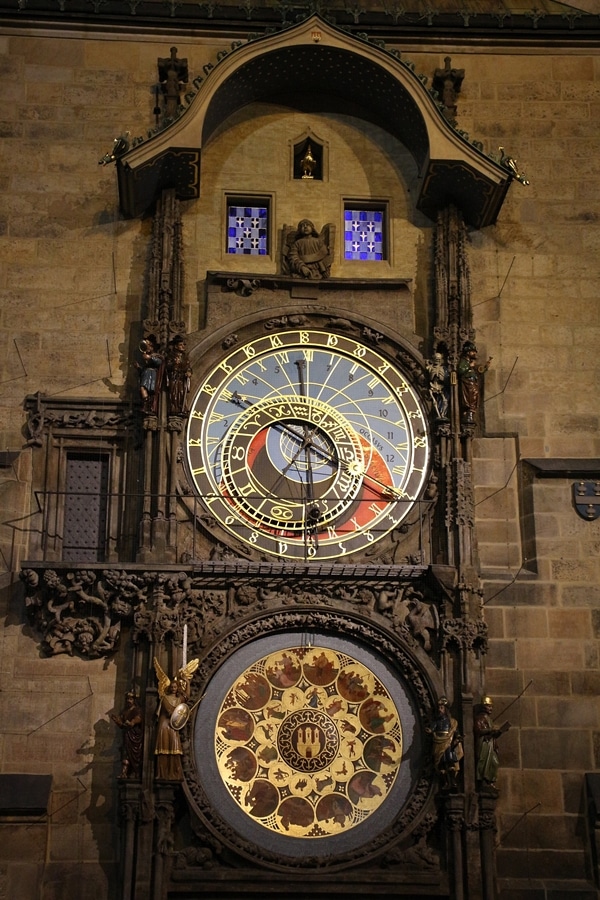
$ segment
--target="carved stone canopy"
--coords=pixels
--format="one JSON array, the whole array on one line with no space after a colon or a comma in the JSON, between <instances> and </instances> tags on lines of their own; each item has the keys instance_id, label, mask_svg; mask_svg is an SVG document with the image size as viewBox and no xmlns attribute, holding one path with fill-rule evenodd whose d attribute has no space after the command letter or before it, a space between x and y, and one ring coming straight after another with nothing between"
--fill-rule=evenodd
<instances>
[{"instance_id":1,"label":"carved stone canopy","mask_svg":"<svg viewBox=\"0 0 600 900\"><path fill-rule=\"evenodd\" d=\"M315 15L293 28L242 45L222 54L216 67L211 66L206 79L197 78L198 93L192 95L188 109L169 127L137 145L120 157L117 164L122 211L128 216L138 216L149 208L162 188L174 187L182 200L200 196L200 159L203 145L227 117L244 105L257 101L282 102L295 107L299 90L298 73L306 73L301 84L301 94L315 111L342 112L348 110L348 98L351 93L353 115L358 107L363 118L390 132L405 145L419 167L422 189L416 205L432 218L452 198L470 224L478 228L494 223L511 180L511 174L450 126L434 99L410 66L403 63L398 52L388 52L377 44L358 40ZM350 92L347 72L353 71Z\"/></svg>"}]
</instances>

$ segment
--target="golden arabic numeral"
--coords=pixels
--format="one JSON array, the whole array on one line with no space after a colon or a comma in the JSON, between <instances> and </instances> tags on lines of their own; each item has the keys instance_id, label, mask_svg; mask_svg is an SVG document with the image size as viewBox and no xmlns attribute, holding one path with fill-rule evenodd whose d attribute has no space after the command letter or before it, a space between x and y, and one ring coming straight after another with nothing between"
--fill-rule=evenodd
<instances>
[{"instance_id":1,"label":"golden arabic numeral","mask_svg":"<svg viewBox=\"0 0 600 900\"><path fill-rule=\"evenodd\" d=\"M366 347L361 346L357 345L353 351L353 355L359 358L361 358L365 357L367 350L366 352Z\"/></svg>"},{"instance_id":2,"label":"golden arabic numeral","mask_svg":"<svg viewBox=\"0 0 600 900\"><path fill-rule=\"evenodd\" d=\"M395 389L396 395L401 396L408 392L408 385L403 380Z\"/></svg>"},{"instance_id":3,"label":"golden arabic numeral","mask_svg":"<svg viewBox=\"0 0 600 900\"><path fill-rule=\"evenodd\" d=\"M377 371L381 374L383 374L390 368L390 364L385 362L380 366L379 366Z\"/></svg>"},{"instance_id":4,"label":"golden arabic numeral","mask_svg":"<svg viewBox=\"0 0 600 900\"><path fill-rule=\"evenodd\" d=\"M233 371L233 367L228 364L227 362L223 361L219 366L219 368L223 370L228 375L232 373Z\"/></svg>"},{"instance_id":5,"label":"golden arabic numeral","mask_svg":"<svg viewBox=\"0 0 600 900\"><path fill-rule=\"evenodd\" d=\"M193 410L191 414L191 418L201 420L201 422L204 418L204 412L200 412L196 410Z\"/></svg>"},{"instance_id":6,"label":"golden arabic numeral","mask_svg":"<svg viewBox=\"0 0 600 900\"><path fill-rule=\"evenodd\" d=\"M339 342L338 338L337 336L333 334L329 334L327 340L327 346L337 346Z\"/></svg>"},{"instance_id":7,"label":"golden arabic numeral","mask_svg":"<svg viewBox=\"0 0 600 900\"><path fill-rule=\"evenodd\" d=\"M243 347L243 350L247 358L252 358L254 357L256 352L255 348L251 345L247 345Z\"/></svg>"},{"instance_id":8,"label":"golden arabic numeral","mask_svg":"<svg viewBox=\"0 0 600 900\"><path fill-rule=\"evenodd\" d=\"M427 442L425 438L423 437L415 437L414 442L414 447L417 448L423 448L427 446Z\"/></svg>"},{"instance_id":9,"label":"golden arabic numeral","mask_svg":"<svg viewBox=\"0 0 600 900\"><path fill-rule=\"evenodd\" d=\"M281 339L276 335L269 335L270 339L271 347L274 349L279 348L283 346L283 343Z\"/></svg>"},{"instance_id":10,"label":"golden arabic numeral","mask_svg":"<svg viewBox=\"0 0 600 900\"><path fill-rule=\"evenodd\" d=\"M310 336L309 332L301 331L299 333L299 339L301 344L306 344L310 342ZM311 353L313 352L311 351L307 351Z\"/></svg>"},{"instance_id":11,"label":"golden arabic numeral","mask_svg":"<svg viewBox=\"0 0 600 900\"><path fill-rule=\"evenodd\" d=\"M188 446L192 447L195 446L201 446L201 439L197 438L193 438L188 441Z\"/></svg>"},{"instance_id":12,"label":"golden arabic numeral","mask_svg":"<svg viewBox=\"0 0 600 900\"><path fill-rule=\"evenodd\" d=\"M202 385L200 393L205 393L211 396L215 394L217 388L211 385L207 382L206 382Z\"/></svg>"},{"instance_id":13,"label":"golden arabic numeral","mask_svg":"<svg viewBox=\"0 0 600 900\"><path fill-rule=\"evenodd\" d=\"M278 541L277 545L278 549L278 554L281 555L285 555L288 550L288 544L284 542Z\"/></svg>"},{"instance_id":14,"label":"golden arabic numeral","mask_svg":"<svg viewBox=\"0 0 600 900\"><path fill-rule=\"evenodd\" d=\"M258 540L258 533L255 531L253 531L250 536L249 538L249 542L253 544L256 544Z\"/></svg>"}]
</instances>

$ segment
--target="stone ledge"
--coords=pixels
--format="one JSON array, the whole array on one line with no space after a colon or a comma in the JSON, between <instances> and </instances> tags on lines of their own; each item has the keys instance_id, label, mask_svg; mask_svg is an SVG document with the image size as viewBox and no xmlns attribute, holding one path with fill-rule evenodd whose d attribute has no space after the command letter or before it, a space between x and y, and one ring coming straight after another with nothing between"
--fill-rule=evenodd
<instances>
[{"instance_id":1,"label":"stone ledge","mask_svg":"<svg viewBox=\"0 0 600 900\"><path fill-rule=\"evenodd\" d=\"M525 458L521 461L532 467L536 476L540 478L581 478L585 477L600 478L600 459L596 458Z\"/></svg>"}]
</instances>

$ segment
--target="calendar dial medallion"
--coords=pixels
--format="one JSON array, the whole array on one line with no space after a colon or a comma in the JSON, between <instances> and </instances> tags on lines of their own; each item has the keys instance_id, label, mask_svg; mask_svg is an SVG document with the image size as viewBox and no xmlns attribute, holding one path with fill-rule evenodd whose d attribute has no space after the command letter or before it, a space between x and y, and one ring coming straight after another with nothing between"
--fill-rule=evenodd
<instances>
[{"instance_id":1,"label":"calendar dial medallion","mask_svg":"<svg viewBox=\"0 0 600 900\"><path fill-rule=\"evenodd\" d=\"M204 505L229 535L246 543L259 553L289 559L334 559L365 549L398 526L417 502L426 480L429 457L429 444L424 414L416 393L393 363L378 351L352 337L315 329L301 329L267 334L236 347L207 375L194 400L187 433L187 459L191 478Z\"/></svg>"}]
</instances>

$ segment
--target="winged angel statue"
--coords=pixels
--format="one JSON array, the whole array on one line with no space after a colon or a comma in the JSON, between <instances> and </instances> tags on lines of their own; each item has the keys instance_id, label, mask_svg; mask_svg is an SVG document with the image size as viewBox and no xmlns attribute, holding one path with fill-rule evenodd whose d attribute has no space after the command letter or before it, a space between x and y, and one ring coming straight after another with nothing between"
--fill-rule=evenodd
<instances>
[{"instance_id":1,"label":"winged angel statue","mask_svg":"<svg viewBox=\"0 0 600 900\"><path fill-rule=\"evenodd\" d=\"M319 233L310 219L302 219L295 230L292 226L283 225L282 273L297 278L310 279L314 280L325 279L329 277L333 254L335 228L334 224L326 224Z\"/></svg>"},{"instance_id":2,"label":"winged angel statue","mask_svg":"<svg viewBox=\"0 0 600 900\"><path fill-rule=\"evenodd\" d=\"M158 721L155 750L156 762L156 777L163 780L174 781L181 781L184 777L181 763L182 749L179 731L186 724L191 710L188 704L191 679L199 664L199 659L193 659L180 668L172 680L164 671L155 656L154 666L158 682L159 703L157 710Z\"/></svg>"}]
</instances>

